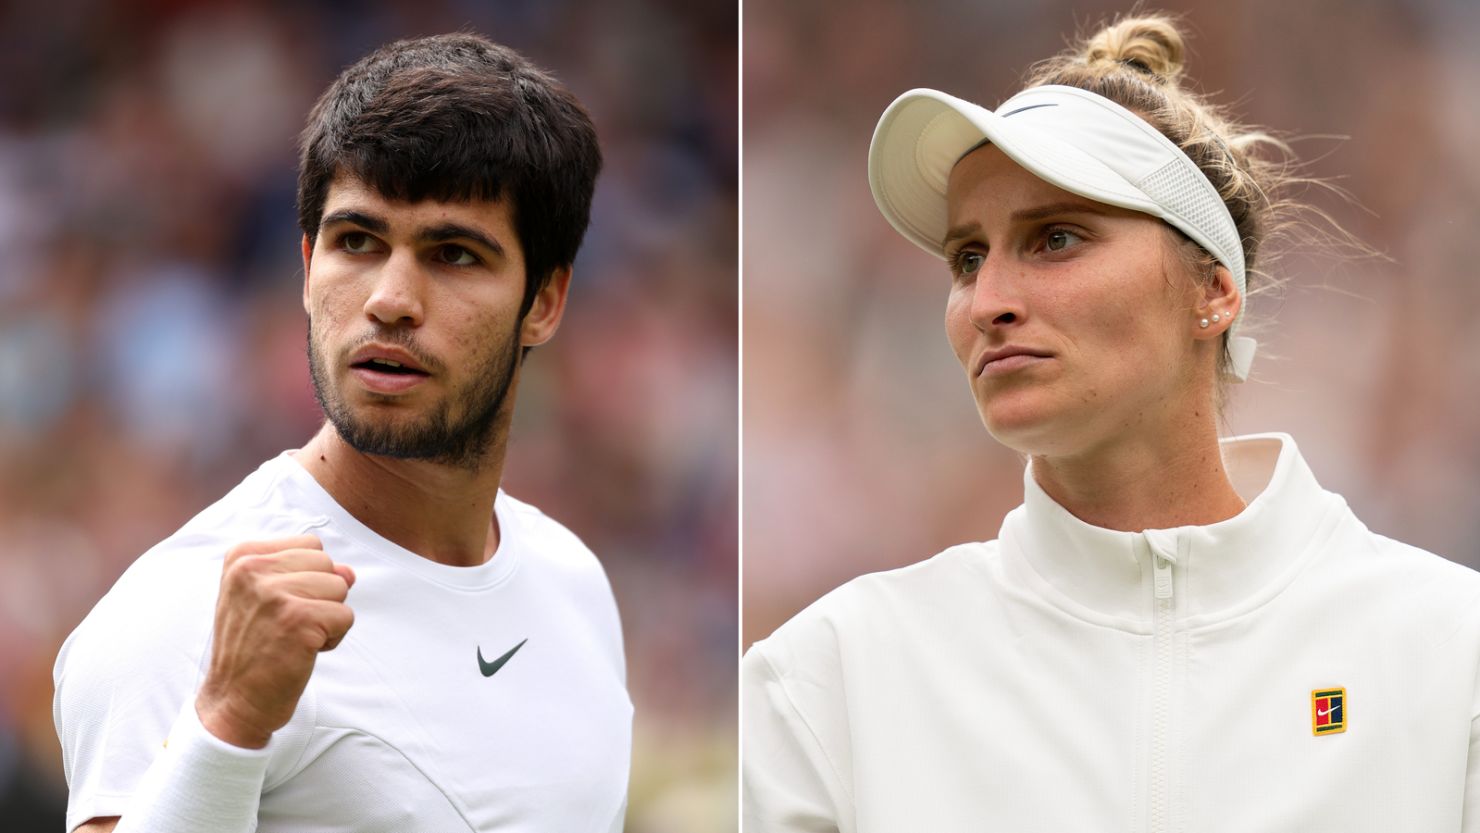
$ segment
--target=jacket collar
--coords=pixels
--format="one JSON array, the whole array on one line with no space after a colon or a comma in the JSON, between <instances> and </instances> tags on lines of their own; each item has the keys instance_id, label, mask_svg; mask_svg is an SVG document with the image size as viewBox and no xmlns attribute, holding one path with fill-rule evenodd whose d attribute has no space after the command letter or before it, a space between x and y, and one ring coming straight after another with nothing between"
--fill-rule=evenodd
<instances>
[{"instance_id":1,"label":"jacket collar","mask_svg":"<svg viewBox=\"0 0 1480 833\"><path fill-rule=\"evenodd\" d=\"M1053 500L1037 485L1030 468L1025 472L1025 502L1005 518L1001 538L1008 557L1023 560L1030 581L1073 612L1104 623L1144 630L1155 609L1158 558L1166 581L1177 619L1225 618L1270 598L1292 580L1302 554L1345 505L1341 497L1322 490L1288 434L1261 434L1223 440L1222 450L1230 478L1248 504L1238 516L1210 525L1122 532L1085 524Z\"/></svg>"}]
</instances>

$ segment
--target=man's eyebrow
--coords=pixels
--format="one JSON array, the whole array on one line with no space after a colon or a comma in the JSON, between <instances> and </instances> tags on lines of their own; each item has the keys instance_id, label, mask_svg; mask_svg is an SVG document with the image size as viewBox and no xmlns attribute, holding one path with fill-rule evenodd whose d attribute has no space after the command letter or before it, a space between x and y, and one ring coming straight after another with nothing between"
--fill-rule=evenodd
<instances>
[{"instance_id":1,"label":"man's eyebrow","mask_svg":"<svg viewBox=\"0 0 1480 833\"><path fill-rule=\"evenodd\" d=\"M1064 201L1021 210L1014 213L1011 218L1014 223L1032 222L1055 216L1068 214L1083 213L1105 216L1110 214L1108 207L1097 203L1085 201Z\"/></svg>"},{"instance_id":2,"label":"man's eyebrow","mask_svg":"<svg viewBox=\"0 0 1480 833\"><path fill-rule=\"evenodd\" d=\"M378 234L386 234L389 229L388 223L382 218L359 211L353 210L341 210L325 215L320 224L322 228L339 223L347 223L359 226L371 232Z\"/></svg>"},{"instance_id":3,"label":"man's eyebrow","mask_svg":"<svg viewBox=\"0 0 1480 833\"><path fill-rule=\"evenodd\" d=\"M503 257L505 253L504 247L496 240L476 228L456 223L445 223L421 229L416 238L419 243L437 243L460 238L470 240L484 247L499 257ZM346 223L358 226L370 232L383 235L389 232L389 224L384 218L358 210L346 209L327 214L321 222L321 228L340 223Z\"/></svg>"},{"instance_id":4,"label":"man's eyebrow","mask_svg":"<svg viewBox=\"0 0 1480 833\"><path fill-rule=\"evenodd\" d=\"M479 230L468 226L452 223L446 223L423 229L418 233L417 238L419 242L443 242L459 238L470 240L489 250L499 257L505 256L504 247L496 240Z\"/></svg>"}]
</instances>

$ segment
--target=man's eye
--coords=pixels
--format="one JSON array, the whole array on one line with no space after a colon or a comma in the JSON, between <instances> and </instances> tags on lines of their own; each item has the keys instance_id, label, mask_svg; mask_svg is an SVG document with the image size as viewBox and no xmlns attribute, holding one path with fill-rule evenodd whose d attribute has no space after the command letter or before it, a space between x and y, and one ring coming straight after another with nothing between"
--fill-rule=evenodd
<instances>
[{"instance_id":1,"label":"man's eye","mask_svg":"<svg viewBox=\"0 0 1480 833\"><path fill-rule=\"evenodd\" d=\"M1050 229L1045 236L1045 248L1050 251L1061 251L1083 242L1083 238L1071 231L1064 229Z\"/></svg>"},{"instance_id":2,"label":"man's eye","mask_svg":"<svg viewBox=\"0 0 1480 833\"><path fill-rule=\"evenodd\" d=\"M456 266L470 266L478 263L478 258L469 250L461 246L453 245L443 246L441 253L441 258L444 263Z\"/></svg>"},{"instance_id":3,"label":"man's eye","mask_svg":"<svg viewBox=\"0 0 1480 833\"><path fill-rule=\"evenodd\" d=\"M344 250L350 253L357 254L369 253L373 248L373 238L368 234L361 232L349 232L341 237L341 245Z\"/></svg>"}]
</instances>

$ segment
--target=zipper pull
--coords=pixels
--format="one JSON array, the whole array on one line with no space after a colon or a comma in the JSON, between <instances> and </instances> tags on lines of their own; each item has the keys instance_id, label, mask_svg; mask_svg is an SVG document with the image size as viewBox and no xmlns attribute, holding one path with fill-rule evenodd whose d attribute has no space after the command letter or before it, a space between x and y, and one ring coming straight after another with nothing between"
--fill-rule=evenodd
<instances>
[{"instance_id":1,"label":"zipper pull","mask_svg":"<svg viewBox=\"0 0 1480 833\"><path fill-rule=\"evenodd\" d=\"M1159 600L1172 599L1174 590L1172 566L1179 560L1185 537L1163 530L1147 530L1142 534L1152 559L1154 597Z\"/></svg>"},{"instance_id":2,"label":"zipper pull","mask_svg":"<svg viewBox=\"0 0 1480 833\"><path fill-rule=\"evenodd\" d=\"M1172 563L1161 555L1153 550L1153 564L1154 594L1156 599L1171 599L1173 595L1173 584Z\"/></svg>"}]
</instances>

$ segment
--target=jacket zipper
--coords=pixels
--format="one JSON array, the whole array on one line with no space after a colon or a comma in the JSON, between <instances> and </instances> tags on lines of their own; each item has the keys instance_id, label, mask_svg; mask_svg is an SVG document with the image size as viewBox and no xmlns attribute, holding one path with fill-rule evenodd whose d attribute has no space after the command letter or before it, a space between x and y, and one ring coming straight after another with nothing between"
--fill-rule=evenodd
<instances>
[{"instance_id":1,"label":"jacket zipper","mask_svg":"<svg viewBox=\"0 0 1480 833\"><path fill-rule=\"evenodd\" d=\"M1153 651L1154 655L1151 700L1150 758L1148 772L1148 830L1152 833L1167 833L1170 829L1169 719L1174 657L1174 592L1173 569L1176 556L1157 546L1151 535L1144 535L1152 559L1154 608Z\"/></svg>"}]
</instances>

